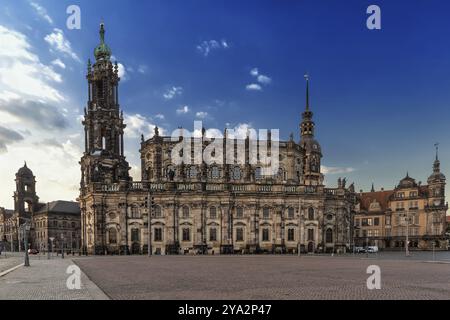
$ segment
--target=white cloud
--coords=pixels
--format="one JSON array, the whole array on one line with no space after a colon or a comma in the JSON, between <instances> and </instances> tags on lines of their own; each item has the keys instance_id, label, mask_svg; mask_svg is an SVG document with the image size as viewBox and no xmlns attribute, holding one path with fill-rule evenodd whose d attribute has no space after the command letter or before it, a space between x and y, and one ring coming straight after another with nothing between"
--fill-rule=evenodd
<instances>
[{"instance_id":1,"label":"white cloud","mask_svg":"<svg viewBox=\"0 0 450 320\"><path fill-rule=\"evenodd\" d=\"M250 84L246 86L246 90L251 91L262 91L262 87L258 84L253 83L251 84Z\"/></svg>"},{"instance_id":2,"label":"white cloud","mask_svg":"<svg viewBox=\"0 0 450 320\"><path fill-rule=\"evenodd\" d=\"M174 86L170 88L163 94L164 99L169 100L170 100L178 96L182 95L183 91L183 88L181 87L176 87Z\"/></svg>"},{"instance_id":3,"label":"white cloud","mask_svg":"<svg viewBox=\"0 0 450 320\"><path fill-rule=\"evenodd\" d=\"M185 106L181 107L182 108L176 110L176 113L179 114L185 114L189 112L190 110L188 106Z\"/></svg>"},{"instance_id":4,"label":"white cloud","mask_svg":"<svg viewBox=\"0 0 450 320\"><path fill-rule=\"evenodd\" d=\"M127 125L125 129L125 133L127 136L127 138L139 138L142 133L145 137L149 136L153 136L156 124L152 123L151 119L139 114L129 115L131 114L125 114L124 122ZM159 127L159 133L164 135L165 130Z\"/></svg>"},{"instance_id":5,"label":"white cloud","mask_svg":"<svg viewBox=\"0 0 450 320\"><path fill-rule=\"evenodd\" d=\"M270 77L263 75L259 75L257 78L258 82L260 82L262 84L270 84L272 80L271 79Z\"/></svg>"},{"instance_id":6,"label":"white cloud","mask_svg":"<svg viewBox=\"0 0 450 320\"><path fill-rule=\"evenodd\" d=\"M51 64L59 67L63 69L67 68L66 67L66 65L58 58L54 60L51 63Z\"/></svg>"},{"instance_id":7,"label":"white cloud","mask_svg":"<svg viewBox=\"0 0 450 320\"><path fill-rule=\"evenodd\" d=\"M53 68L42 63L39 58L33 51L27 37L23 34L0 25L0 55L0 98L4 100L20 99L60 102L65 99L60 91L54 87L54 83L61 83L62 79L61 75L53 70Z\"/></svg>"},{"instance_id":8,"label":"white cloud","mask_svg":"<svg viewBox=\"0 0 450 320\"><path fill-rule=\"evenodd\" d=\"M30 2L30 4L36 11L38 15L44 19L49 23L53 25L53 21L51 17L48 14L45 8L38 4L34 2Z\"/></svg>"},{"instance_id":9,"label":"white cloud","mask_svg":"<svg viewBox=\"0 0 450 320\"><path fill-rule=\"evenodd\" d=\"M229 47L229 43L225 40L224 39L219 41L215 40L204 41L202 42L196 47L198 52L200 52L203 56L207 57L213 50L224 49L228 49Z\"/></svg>"},{"instance_id":10,"label":"white cloud","mask_svg":"<svg viewBox=\"0 0 450 320\"><path fill-rule=\"evenodd\" d=\"M118 75L121 79L122 80L124 81L128 80L127 73L125 68L123 64L122 63L118 63Z\"/></svg>"},{"instance_id":11,"label":"white cloud","mask_svg":"<svg viewBox=\"0 0 450 320\"><path fill-rule=\"evenodd\" d=\"M81 61L77 55L72 51L71 42L66 39L62 30L57 28L54 28L52 33L49 34L45 36L44 40L50 45L51 49L52 50L65 54L77 61Z\"/></svg>"},{"instance_id":12,"label":"white cloud","mask_svg":"<svg viewBox=\"0 0 450 320\"><path fill-rule=\"evenodd\" d=\"M208 113L207 112L199 111L201 112L197 112L196 115L197 118L204 119L208 116Z\"/></svg>"},{"instance_id":13,"label":"white cloud","mask_svg":"<svg viewBox=\"0 0 450 320\"><path fill-rule=\"evenodd\" d=\"M228 136L229 138L244 139L247 137L247 132L248 134L249 130L253 128L251 123L239 123L239 124L232 128L229 129ZM234 131L230 131L230 129L231 129ZM251 136L254 137L254 135Z\"/></svg>"},{"instance_id":14,"label":"white cloud","mask_svg":"<svg viewBox=\"0 0 450 320\"><path fill-rule=\"evenodd\" d=\"M10 194L15 190L14 173L22 166L25 159L36 176L38 181L37 190L42 202L60 199L67 199L74 200L78 194L80 175L80 168L78 162L82 154L83 142L81 136L75 134L83 131L76 119L77 114L57 87L63 82L62 76L54 70L58 64L56 59L49 65L43 64L25 34L0 25L0 128L0 164L0 180L4 183L0 187L0 206L12 206Z\"/></svg>"},{"instance_id":15,"label":"white cloud","mask_svg":"<svg viewBox=\"0 0 450 320\"><path fill-rule=\"evenodd\" d=\"M357 169L350 167L333 167L323 166L322 164L321 169L322 173L327 174L341 174L354 172Z\"/></svg>"},{"instance_id":16,"label":"white cloud","mask_svg":"<svg viewBox=\"0 0 450 320\"><path fill-rule=\"evenodd\" d=\"M263 85L267 85L271 83L272 81L272 79L268 76L260 73L258 68L254 68L250 70L250 75L256 79L256 81ZM253 85L254 88L252 89L256 90L261 90L261 86L259 85L258 84L259 88ZM247 88L247 90L251 90L251 88L248 88L248 85Z\"/></svg>"},{"instance_id":17,"label":"white cloud","mask_svg":"<svg viewBox=\"0 0 450 320\"><path fill-rule=\"evenodd\" d=\"M155 118L162 120L166 119L164 118L166 117L162 114L157 114L156 113Z\"/></svg>"}]
</instances>

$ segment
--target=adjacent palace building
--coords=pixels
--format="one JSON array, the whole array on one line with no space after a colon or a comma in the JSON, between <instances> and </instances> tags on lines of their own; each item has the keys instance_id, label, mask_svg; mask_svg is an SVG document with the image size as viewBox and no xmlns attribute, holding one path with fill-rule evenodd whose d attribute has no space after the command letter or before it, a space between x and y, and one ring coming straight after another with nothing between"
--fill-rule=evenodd
<instances>
[{"instance_id":1,"label":"adjacent palace building","mask_svg":"<svg viewBox=\"0 0 450 320\"><path fill-rule=\"evenodd\" d=\"M65 239L71 238L72 246L76 247L78 234L81 239L81 250L88 254L148 254L189 254L196 253L211 254L271 252L276 253L312 252L349 252L356 246L377 245L382 248L404 248L408 239L410 248L429 249L447 249L446 226L445 177L440 171L440 164L437 156L426 186L406 175L395 189L356 193L353 184L347 185L346 179L338 178L337 188L325 188L321 171L322 149L314 134L315 126L309 100L309 79L306 84L306 104L300 125L300 139L296 142L292 133L289 140L279 142L279 165L272 175L262 174L264 165L258 148L256 152L251 147L250 137L229 138L225 129L223 138L211 139L161 136L157 127L152 138L141 141L141 181L133 181L129 174L130 168L124 154L124 120L119 101L119 86L118 65L111 62L111 50L104 41L105 31L102 23L100 30L100 44L94 49L95 64L87 63L88 101L84 112L85 150L80 162L81 172L79 207L75 208L72 203L39 204L35 191L35 177L25 165L17 175L16 207L14 211L0 209L0 234L4 240L19 246L18 229L27 218L33 220L33 246L47 246L50 237L59 239L63 230ZM223 158L231 154L233 161L193 161L199 154L212 149L212 142L223 146ZM175 148L181 141L185 145L201 143L197 152ZM189 159L180 164L174 161L174 153ZM238 146L242 147L238 161ZM200 135L205 136L204 128Z\"/></svg>"}]
</instances>

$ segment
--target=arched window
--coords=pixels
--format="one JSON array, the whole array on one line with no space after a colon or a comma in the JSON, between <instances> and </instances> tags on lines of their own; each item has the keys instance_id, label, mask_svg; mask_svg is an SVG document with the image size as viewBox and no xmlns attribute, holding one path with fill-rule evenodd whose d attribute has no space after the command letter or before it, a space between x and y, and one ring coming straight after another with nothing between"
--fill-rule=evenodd
<instances>
[{"instance_id":1,"label":"arched window","mask_svg":"<svg viewBox=\"0 0 450 320\"><path fill-rule=\"evenodd\" d=\"M171 181L173 181L175 176L175 169L172 165L168 165L170 166L167 166L166 171L166 178L170 180Z\"/></svg>"},{"instance_id":2,"label":"arched window","mask_svg":"<svg viewBox=\"0 0 450 320\"><path fill-rule=\"evenodd\" d=\"M240 219L243 218L244 213L242 212L244 211L242 207L237 207L236 212L236 218Z\"/></svg>"},{"instance_id":3,"label":"arched window","mask_svg":"<svg viewBox=\"0 0 450 320\"><path fill-rule=\"evenodd\" d=\"M266 208L263 208L263 218L265 219L269 219L270 217L270 209L268 207L264 207Z\"/></svg>"},{"instance_id":4,"label":"arched window","mask_svg":"<svg viewBox=\"0 0 450 320\"><path fill-rule=\"evenodd\" d=\"M330 228L326 230L326 243L332 243L333 241L333 232L331 228Z\"/></svg>"},{"instance_id":5,"label":"arched window","mask_svg":"<svg viewBox=\"0 0 450 320\"><path fill-rule=\"evenodd\" d=\"M278 171L277 178L281 180L286 180L285 177L285 172L283 168L279 168Z\"/></svg>"},{"instance_id":6,"label":"arched window","mask_svg":"<svg viewBox=\"0 0 450 320\"><path fill-rule=\"evenodd\" d=\"M139 229L133 228L131 231L131 241L135 242L139 242L140 237L139 236Z\"/></svg>"},{"instance_id":7,"label":"arched window","mask_svg":"<svg viewBox=\"0 0 450 320\"><path fill-rule=\"evenodd\" d=\"M131 218L140 218L140 215L139 208L135 205L131 207Z\"/></svg>"},{"instance_id":8,"label":"arched window","mask_svg":"<svg viewBox=\"0 0 450 320\"><path fill-rule=\"evenodd\" d=\"M189 218L189 208L188 206L184 206L182 209L182 214L183 218Z\"/></svg>"},{"instance_id":9,"label":"arched window","mask_svg":"<svg viewBox=\"0 0 450 320\"><path fill-rule=\"evenodd\" d=\"M309 209L308 207L308 219L310 220L314 220L315 212L314 214L314 210L311 206Z\"/></svg>"},{"instance_id":10,"label":"arched window","mask_svg":"<svg viewBox=\"0 0 450 320\"><path fill-rule=\"evenodd\" d=\"M214 179L219 179L220 177L220 172L218 167L217 166L213 166L211 169L211 178Z\"/></svg>"},{"instance_id":11,"label":"arched window","mask_svg":"<svg viewBox=\"0 0 450 320\"><path fill-rule=\"evenodd\" d=\"M262 171L261 167L257 167L255 170L255 179L257 180L261 180L262 178Z\"/></svg>"},{"instance_id":12,"label":"arched window","mask_svg":"<svg viewBox=\"0 0 450 320\"><path fill-rule=\"evenodd\" d=\"M159 205L155 205L153 210L154 214L155 217L158 218L162 217L162 210L160 206Z\"/></svg>"},{"instance_id":13,"label":"arched window","mask_svg":"<svg viewBox=\"0 0 450 320\"><path fill-rule=\"evenodd\" d=\"M117 242L117 232L115 228L110 228L109 231L109 243L112 244L116 244Z\"/></svg>"},{"instance_id":14,"label":"arched window","mask_svg":"<svg viewBox=\"0 0 450 320\"><path fill-rule=\"evenodd\" d=\"M238 167L234 167L232 171L232 179L235 180L240 180L241 178L241 169Z\"/></svg>"},{"instance_id":15,"label":"arched window","mask_svg":"<svg viewBox=\"0 0 450 320\"><path fill-rule=\"evenodd\" d=\"M211 207L210 210L210 218L212 219L216 219L217 217L216 211L216 207Z\"/></svg>"},{"instance_id":16,"label":"arched window","mask_svg":"<svg viewBox=\"0 0 450 320\"><path fill-rule=\"evenodd\" d=\"M288 218L290 219L294 219L294 208L290 207L289 209L288 207Z\"/></svg>"},{"instance_id":17,"label":"arched window","mask_svg":"<svg viewBox=\"0 0 450 320\"><path fill-rule=\"evenodd\" d=\"M189 178L193 179L197 177L197 170L195 166L191 166L189 169Z\"/></svg>"}]
</instances>

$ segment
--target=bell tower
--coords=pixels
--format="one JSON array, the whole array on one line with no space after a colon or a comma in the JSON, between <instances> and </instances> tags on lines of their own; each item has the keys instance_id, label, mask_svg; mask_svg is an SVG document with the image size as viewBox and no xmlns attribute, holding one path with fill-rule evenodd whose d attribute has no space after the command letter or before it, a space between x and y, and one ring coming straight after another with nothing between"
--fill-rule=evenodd
<instances>
[{"instance_id":1,"label":"bell tower","mask_svg":"<svg viewBox=\"0 0 450 320\"><path fill-rule=\"evenodd\" d=\"M427 181L429 190L429 207L445 207L445 192L446 178L444 174L440 170L440 163L438 155L438 143L435 144L436 152L435 160L433 164L433 173L429 177Z\"/></svg>"},{"instance_id":2,"label":"bell tower","mask_svg":"<svg viewBox=\"0 0 450 320\"><path fill-rule=\"evenodd\" d=\"M14 193L14 205L15 213L20 216L31 215L35 210L38 203L39 199L36 193L36 181L32 171L28 168L26 162L25 162L24 166L17 171L16 176L16 190Z\"/></svg>"},{"instance_id":3,"label":"bell tower","mask_svg":"<svg viewBox=\"0 0 450 320\"><path fill-rule=\"evenodd\" d=\"M123 114L120 110L118 89L119 85L118 66L116 61L114 65L111 61L111 50L105 42L105 30L103 22L100 26L100 44L94 49L95 62L92 66L89 59L87 68L88 94L87 108L84 109L84 119L83 124L85 131L85 151L80 163L82 172L81 185L81 191L88 185L95 182L109 184L130 180L129 173L129 165L125 158L124 153L123 135L126 126L123 122Z\"/></svg>"},{"instance_id":4,"label":"bell tower","mask_svg":"<svg viewBox=\"0 0 450 320\"><path fill-rule=\"evenodd\" d=\"M309 75L305 75L306 85L306 105L305 110L302 114L302 121L300 125L300 134L301 132L300 145L305 150L305 155L303 161L303 181L305 185L321 185L323 182L323 176L321 173L321 160L322 156L321 147L317 140L314 137L315 124L313 121L313 113L310 109L309 88Z\"/></svg>"}]
</instances>

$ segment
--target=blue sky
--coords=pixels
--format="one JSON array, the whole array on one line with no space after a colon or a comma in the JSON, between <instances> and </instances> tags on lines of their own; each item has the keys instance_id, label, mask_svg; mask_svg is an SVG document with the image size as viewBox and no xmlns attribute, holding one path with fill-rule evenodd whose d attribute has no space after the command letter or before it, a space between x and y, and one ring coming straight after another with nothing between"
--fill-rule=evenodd
<instances>
[{"instance_id":1,"label":"blue sky","mask_svg":"<svg viewBox=\"0 0 450 320\"><path fill-rule=\"evenodd\" d=\"M322 145L327 184L333 187L340 176L355 182L357 189L368 190L373 181L376 188L391 188L407 173L424 183L431 172L435 142L439 142L442 168L446 174L450 161L450 145L447 128L450 111L450 21L447 14L450 4L445 1L316 1L208 1L204 0L156 1L73 1L13 0L0 3L0 79L0 171L1 185L0 206L11 207L15 173L26 159L38 179L38 193L43 201L58 199L75 199L80 176L77 162L82 152L80 117L87 98L85 74L87 58L93 59L93 49L98 43L98 25L103 19L106 26L106 39L121 67L123 80L120 89L121 105L127 117L128 126L126 144L127 159L132 163L134 176L139 177L139 136L142 131L148 138L155 123L168 133L180 126L192 128L194 119L202 119L207 128L279 128L281 137L287 139L291 131L298 140L300 120L305 98L303 74L307 71L311 77L311 103L316 124L316 136ZM366 29L366 9L372 3L381 7L382 30ZM81 30L68 30L66 8L73 3L81 7Z\"/></svg>"}]
</instances>

